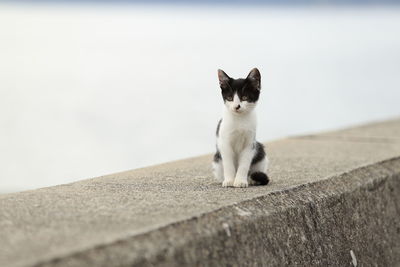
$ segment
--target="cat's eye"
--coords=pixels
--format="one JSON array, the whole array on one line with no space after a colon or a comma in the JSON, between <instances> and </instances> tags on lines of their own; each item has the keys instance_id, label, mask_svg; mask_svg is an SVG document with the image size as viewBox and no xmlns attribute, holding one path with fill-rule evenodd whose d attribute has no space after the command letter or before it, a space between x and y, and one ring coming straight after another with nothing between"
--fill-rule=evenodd
<instances>
[{"instance_id":1,"label":"cat's eye","mask_svg":"<svg viewBox=\"0 0 400 267\"><path fill-rule=\"evenodd\" d=\"M246 96L242 96L241 100L242 98L242 101L245 101L249 98Z\"/></svg>"},{"instance_id":2,"label":"cat's eye","mask_svg":"<svg viewBox=\"0 0 400 267\"><path fill-rule=\"evenodd\" d=\"M227 98L228 101L232 101L233 99L233 97L229 96Z\"/></svg>"}]
</instances>

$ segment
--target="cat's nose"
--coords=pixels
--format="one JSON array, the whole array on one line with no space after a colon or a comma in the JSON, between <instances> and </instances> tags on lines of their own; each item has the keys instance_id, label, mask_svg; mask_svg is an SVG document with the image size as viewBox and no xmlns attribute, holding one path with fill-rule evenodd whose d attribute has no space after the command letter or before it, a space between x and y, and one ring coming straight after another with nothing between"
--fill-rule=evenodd
<instances>
[{"instance_id":1,"label":"cat's nose","mask_svg":"<svg viewBox=\"0 0 400 267\"><path fill-rule=\"evenodd\" d=\"M241 106L240 105L240 104L236 106L235 109L238 110L239 110Z\"/></svg>"}]
</instances>

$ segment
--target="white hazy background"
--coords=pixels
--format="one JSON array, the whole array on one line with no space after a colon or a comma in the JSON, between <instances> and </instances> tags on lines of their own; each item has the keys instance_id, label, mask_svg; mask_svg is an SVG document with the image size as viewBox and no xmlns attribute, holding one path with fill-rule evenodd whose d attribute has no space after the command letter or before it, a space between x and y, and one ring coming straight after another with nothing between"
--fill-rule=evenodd
<instances>
[{"instance_id":1,"label":"white hazy background","mask_svg":"<svg viewBox=\"0 0 400 267\"><path fill-rule=\"evenodd\" d=\"M305 7L185 6L95 5L15 5L2 3L0 7L0 192L4 193L60 184L201 154L213 152L215 127L221 113L222 105L216 72L220 67L233 77L244 77L252 67L261 69L263 89L258 108L258 140L263 141L294 135L334 129L341 127L400 116L400 7Z\"/></svg>"}]
</instances>

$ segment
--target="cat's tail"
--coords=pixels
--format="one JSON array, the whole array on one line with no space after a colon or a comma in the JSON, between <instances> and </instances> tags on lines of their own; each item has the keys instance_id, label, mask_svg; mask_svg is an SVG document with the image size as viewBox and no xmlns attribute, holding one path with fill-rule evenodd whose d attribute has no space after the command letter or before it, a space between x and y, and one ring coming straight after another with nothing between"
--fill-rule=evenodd
<instances>
[{"instance_id":1,"label":"cat's tail","mask_svg":"<svg viewBox=\"0 0 400 267\"><path fill-rule=\"evenodd\" d=\"M260 172L255 172L250 175L250 178L255 181L257 185L267 185L269 182L269 178L266 173Z\"/></svg>"}]
</instances>

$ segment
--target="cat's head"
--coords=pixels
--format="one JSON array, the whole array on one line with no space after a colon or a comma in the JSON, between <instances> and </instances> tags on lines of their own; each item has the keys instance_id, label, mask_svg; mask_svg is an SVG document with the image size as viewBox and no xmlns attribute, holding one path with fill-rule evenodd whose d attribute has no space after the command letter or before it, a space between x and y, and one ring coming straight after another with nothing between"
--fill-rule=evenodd
<instances>
[{"instance_id":1,"label":"cat's head","mask_svg":"<svg viewBox=\"0 0 400 267\"><path fill-rule=\"evenodd\" d=\"M261 87L261 76L259 71L257 68L253 68L245 79L234 79L230 77L222 70L218 69L218 74L219 82L224 103L228 110L235 114L244 114L249 112L254 109L259 98L260 91Z\"/></svg>"}]
</instances>

